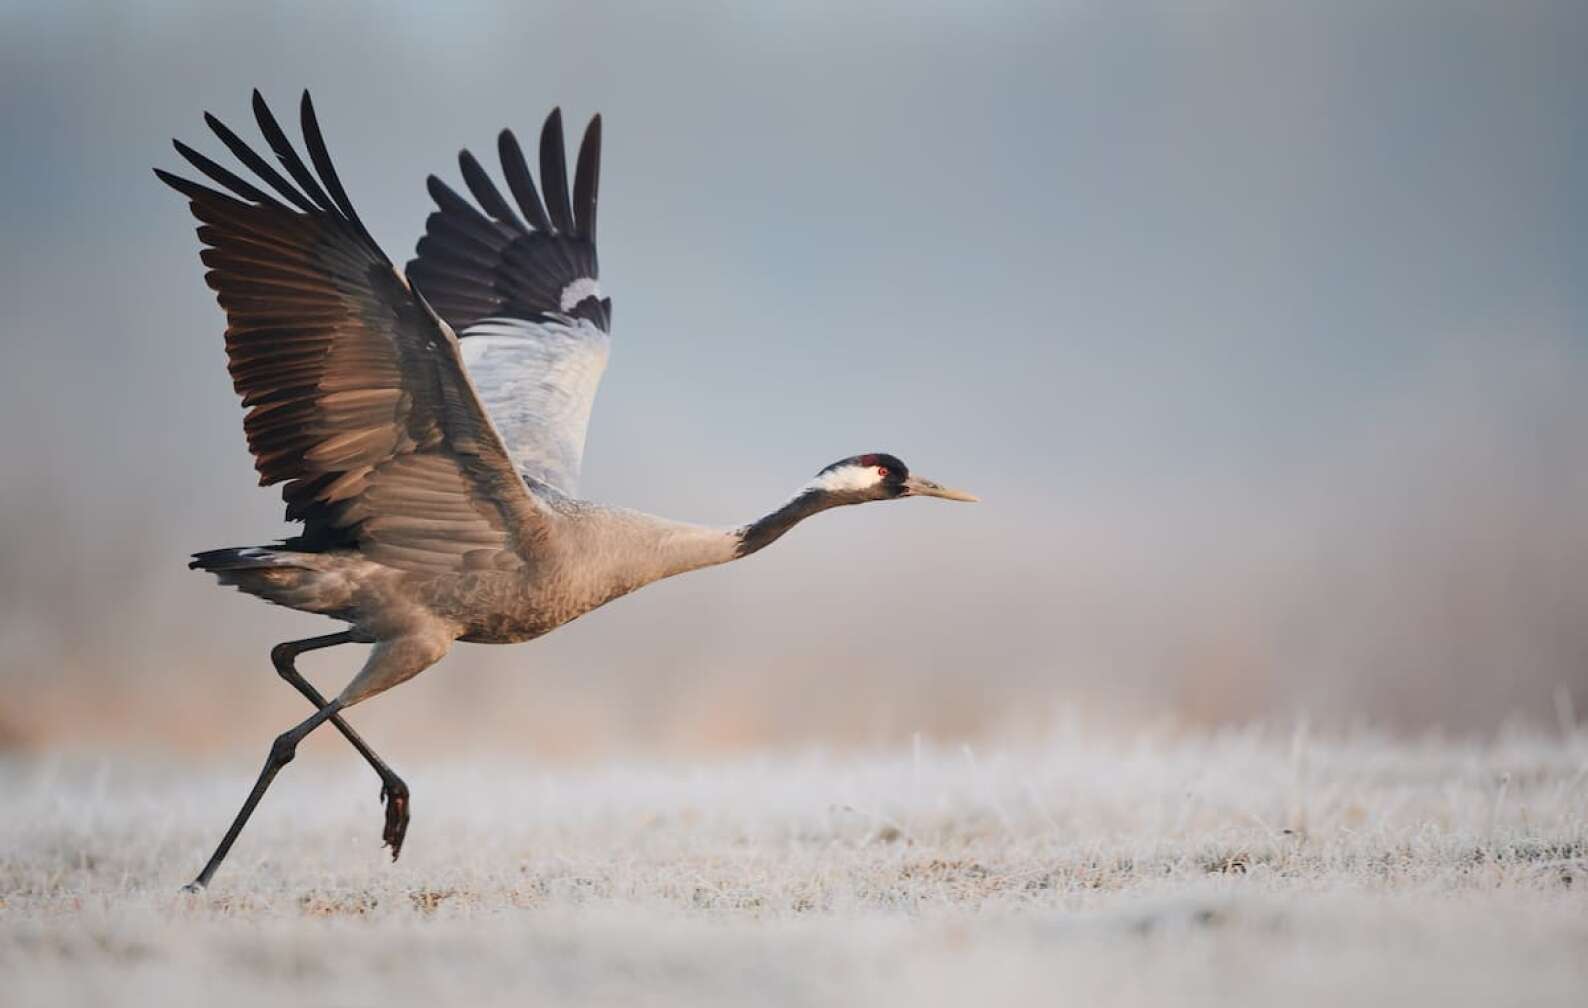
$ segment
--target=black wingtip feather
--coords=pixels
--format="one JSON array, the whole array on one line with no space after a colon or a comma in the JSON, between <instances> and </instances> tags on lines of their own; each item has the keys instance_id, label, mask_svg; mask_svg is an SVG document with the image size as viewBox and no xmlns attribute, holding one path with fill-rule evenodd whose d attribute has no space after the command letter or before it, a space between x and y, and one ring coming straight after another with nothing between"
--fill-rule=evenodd
<instances>
[{"instance_id":1,"label":"black wingtip feather","mask_svg":"<svg viewBox=\"0 0 1588 1008\"><path fill-rule=\"evenodd\" d=\"M336 171L321 131L309 92L304 90L300 104L301 126L310 157L336 208L357 230L372 247L378 247L357 213Z\"/></svg>"},{"instance_id":2,"label":"black wingtip feather","mask_svg":"<svg viewBox=\"0 0 1588 1008\"><path fill-rule=\"evenodd\" d=\"M433 174L426 177L427 192L442 211L447 214L462 215L471 222L488 226L488 221L479 211L437 176Z\"/></svg>"},{"instance_id":3,"label":"black wingtip feather","mask_svg":"<svg viewBox=\"0 0 1588 1008\"><path fill-rule=\"evenodd\" d=\"M528 168L521 146L510 129L503 129L498 138L498 154L510 189L531 226L537 230L545 232L552 232L552 226Z\"/></svg>"},{"instance_id":4,"label":"black wingtip feather","mask_svg":"<svg viewBox=\"0 0 1588 1008\"><path fill-rule=\"evenodd\" d=\"M283 208L281 203L255 186L206 157L177 139L172 139L173 146L181 156L202 173L216 183L225 187L237 195L256 204L274 207Z\"/></svg>"},{"instance_id":5,"label":"black wingtip feather","mask_svg":"<svg viewBox=\"0 0 1588 1008\"><path fill-rule=\"evenodd\" d=\"M593 237L598 199L602 120L594 116L584 131L576 166L568 163L559 109L546 118L540 138L538 179L532 172L514 133L504 128L497 137L503 173L523 220L472 152L460 151L459 164L467 189L454 189L433 175L425 180L436 206L407 271L411 281L424 290L428 300L462 338L478 319L503 315L530 320L570 314L608 330L611 302L587 296L570 310L563 302L572 282L598 277L597 256ZM570 168L573 172L572 201L568 185Z\"/></svg>"},{"instance_id":6,"label":"black wingtip feather","mask_svg":"<svg viewBox=\"0 0 1588 1008\"><path fill-rule=\"evenodd\" d=\"M208 187L198 182L155 168L154 172L159 179L189 199L194 215L202 221L217 213L224 215L230 214L231 208L249 206L233 196Z\"/></svg>"},{"instance_id":7,"label":"black wingtip feather","mask_svg":"<svg viewBox=\"0 0 1588 1008\"><path fill-rule=\"evenodd\" d=\"M256 90L254 94L253 109L257 123L268 144L278 159L305 194L322 210L329 211L336 209L333 202L307 167L262 96Z\"/></svg>"},{"instance_id":8,"label":"black wingtip feather","mask_svg":"<svg viewBox=\"0 0 1588 1008\"><path fill-rule=\"evenodd\" d=\"M152 171L160 181L190 199L199 198L199 194L206 192L204 188L198 184L155 166Z\"/></svg>"},{"instance_id":9,"label":"black wingtip feather","mask_svg":"<svg viewBox=\"0 0 1588 1008\"><path fill-rule=\"evenodd\" d=\"M465 149L459 152L459 165L466 184L481 206L492 218L522 230L523 225L518 216L507 203L486 172L469 150Z\"/></svg>"},{"instance_id":10,"label":"black wingtip feather","mask_svg":"<svg viewBox=\"0 0 1588 1008\"><path fill-rule=\"evenodd\" d=\"M306 213L313 213L317 210L300 192L234 132L215 116L206 112L203 117L207 125L240 162L254 172L284 198Z\"/></svg>"},{"instance_id":11,"label":"black wingtip feather","mask_svg":"<svg viewBox=\"0 0 1588 1008\"><path fill-rule=\"evenodd\" d=\"M602 120L599 114L592 118L581 142L575 176L573 197L575 213L576 233L593 242L596 234L596 217L599 183L599 171L602 130Z\"/></svg>"},{"instance_id":12,"label":"black wingtip feather","mask_svg":"<svg viewBox=\"0 0 1588 1008\"><path fill-rule=\"evenodd\" d=\"M568 190L566 159L560 108L554 108L547 118L542 130L540 148L541 185L546 202L546 209L556 229L563 234L573 234L574 228Z\"/></svg>"}]
</instances>

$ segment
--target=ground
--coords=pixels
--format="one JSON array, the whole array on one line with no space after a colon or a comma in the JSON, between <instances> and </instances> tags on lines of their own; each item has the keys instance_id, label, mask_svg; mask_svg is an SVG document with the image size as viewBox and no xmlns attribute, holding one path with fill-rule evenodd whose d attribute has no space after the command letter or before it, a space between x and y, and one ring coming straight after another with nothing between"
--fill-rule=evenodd
<instances>
[{"instance_id":1,"label":"ground","mask_svg":"<svg viewBox=\"0 0 1588 1008\"><path fill-rule=\"evenodd\" d=\"M904 753L768 755L694 764L631 760L595 768L548 769L518 758L409 761L416 817L403 858L393 866L379 848L378 782L363 766L322 745L288 768L206 895L176 891L199 866L250 782L252 766L84 756L15 757L0 763L0 987L11 1004L312 1005L503 1004L644 1005L1278 1004L1585 1004L1588 986L1588 734L1511 734L1479 743L1257 728L1200 735L1166 728L1108 734L1070 723L1043 742L993 749L918 744Z\"/></svg>"}]
</instances>

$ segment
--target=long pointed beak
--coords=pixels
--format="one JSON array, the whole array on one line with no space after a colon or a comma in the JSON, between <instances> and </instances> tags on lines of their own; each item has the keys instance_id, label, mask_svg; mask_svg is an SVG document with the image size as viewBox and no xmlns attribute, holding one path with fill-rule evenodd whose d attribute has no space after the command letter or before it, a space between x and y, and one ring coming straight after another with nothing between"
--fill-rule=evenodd
<instances>
[{"instance_id":1,"label":"long pointed beak","mask_svg":"<svg viewBox=\"0 0 1588 1008\"><path fill-rule=\"evenodd\" d=\"M967 502L977 502L980 498L968 492L943 486L930 480L915 476L910 476L903 482L907 495L934 497L952 501Z\"/></svg>"}]
</instances>

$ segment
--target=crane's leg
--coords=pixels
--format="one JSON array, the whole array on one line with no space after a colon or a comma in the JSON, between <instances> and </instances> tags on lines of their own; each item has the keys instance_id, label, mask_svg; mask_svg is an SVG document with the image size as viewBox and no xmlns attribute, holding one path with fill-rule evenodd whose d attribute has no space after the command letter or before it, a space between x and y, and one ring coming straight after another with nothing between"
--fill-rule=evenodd
<instances>
[{"instance_id":1,"label":"crane's leg","mask_svg":"<svg viewBox=\"0 0 1588 1008\"><path fill-rule=\"evenodd\" d=\"M385 806L385 822L382 842L391 849L393 861L398 858L409 822L410 791L404 781L369 747L341 715L333 715L329 721L360 754L379 776L382 782L380 797ZM295 658L303 653L354 641L354 636L349 630L338 633L280 644L271 650L272 661L279 675L302 694L318 709L325 707L327 701L295 668Z\"/></svg>"},{"instance_id":2,"label":"crane's leg","mask_svg":"<svg viewBox=\"0 0 1588 1008\"><path fill-rule=\"evenodd\" d=\"M323 722L333 717L345 705L339 700L333 700L298 725L277 737L272 745L263 768L253 788L218 847L194 881L185 886L186 891L197 892L205 889L279 770L294 758L297 744Z\"/></svg>"},{"instance_id":3,"label":"crane's leg","mask_svg":"<svg viewBox=\"0 0 1588 1008\"><path fill-rule=\"evenodd\" d=\"M206 887L280 769L292 760L299 742L325 721L335 719L340 711L410 678L438 660L446 653L454 639L449 626L436 621L431 624L415 627L407 635L376 642L361 670L341 693L300 724L276 738L254 787L213 855L195 880L185 888L196 893ZM322 647L342 641L321 641Z\"/></svg>"}]
</instances>

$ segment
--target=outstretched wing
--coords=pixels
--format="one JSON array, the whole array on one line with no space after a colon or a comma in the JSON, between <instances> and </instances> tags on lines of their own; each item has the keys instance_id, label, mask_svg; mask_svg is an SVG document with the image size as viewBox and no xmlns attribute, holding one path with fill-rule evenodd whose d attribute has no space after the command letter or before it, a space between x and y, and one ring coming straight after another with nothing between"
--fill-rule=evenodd
<instances>
[{"instance_id":1,"label":"outstretched wing","mask_svg":"<svg viewBox=\"0 0 1588 1008\"><path fill-rule=\"evenodd\" d=\"M520 568L549 531L549 515L514 470L461 364L456 337L395 269L356 215L329 159L308 93L301 100L302 129L313 171L306 165L256 90L252 106L264 138L293 181L287 180L218 119L205 115L216 135L273 195L177 141L177 152L227 193L156 169L157 176L187 197L198 220L207 280L227 316L226 345L233 384L248 409L244 426L262 486L282 482L288 518L306 524L296 545L310 549L356 548L378 562L409 571L438 572Z\"/></svg>"},{"instance_id":2,"label":"outstretched wing","mask_svg":"<svg viewBox=\"0 0 1588 1008\"><path fill-rule=\"evenodd\" d=\"M463 177L482 212L433 175L426 182L438 209L430 215L415 258L407 267L409 279L459 335L463 360L519 471L570 496L576 493L589 416L608 354L611 302L599 292L595 231L601 137L601 117L592 119L580 147L570 202L560 110L553 110L542 129L539 154L544 204L514 134L504 129L497 144L503 172L522 217L507 202L469 150L458 155Z\"/></svg>"}]
</instances>

